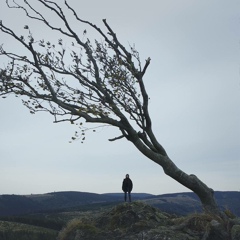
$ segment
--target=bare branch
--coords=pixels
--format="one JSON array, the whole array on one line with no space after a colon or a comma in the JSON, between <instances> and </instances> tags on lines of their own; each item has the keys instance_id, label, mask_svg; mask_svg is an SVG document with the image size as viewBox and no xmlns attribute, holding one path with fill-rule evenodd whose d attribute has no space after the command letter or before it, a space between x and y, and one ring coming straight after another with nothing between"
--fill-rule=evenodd
<instances>
[{"instance_id":1,"label":"bare branch","mask_svg":"<svg viewBox=\"0 0 240 240\"><path fill-rule=\"evenodd\" d=\"M122 135L121 136L110 139L107 140L111 141L115 141L121 139L125 137L126 136Z\"/></svg>"}]
</instances>

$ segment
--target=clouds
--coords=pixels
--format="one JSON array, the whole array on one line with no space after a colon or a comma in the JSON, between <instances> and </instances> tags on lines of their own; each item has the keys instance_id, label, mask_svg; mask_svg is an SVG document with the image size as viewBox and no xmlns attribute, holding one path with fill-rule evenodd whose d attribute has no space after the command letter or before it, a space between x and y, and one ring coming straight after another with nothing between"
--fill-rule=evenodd
<instances>
[{"instance_id":1,"label":"clouds","mask_svg":"<svg viewBox=\"0 0 240 240\"><path fill-rule=\"evenodd\" d=\"M240 118L239 42L240 36L239 12L240 2L234 0L230 3L222 0L206 1L192 1L188 0L174 1L158 1L142 2L125 0L118 4L106 0L99 2L89 1L82 3L70 1L79 15L101 25L101 19L106 18L113 28L120 40L127 46L134 43L139 52L143 63L150 56L152 60L145 78L145 82L150 98L150 111L156 136L174 162L186 172L195 174L208 185L216 190L239 190ZM20 99L11 97L5 100L0 99L1 122L0 129L0 162L1 168L0 181L5 184L0 185L0 193L21 193L26 194L65 190L87 191L100 193L121 191L121 182L126 173L129 173L134 183L134 191L158 194L188 190L165 175L160 167L143 156L126 139L110 143L107 139L118 136L118 131L111 128L99 128L96 133L89 131L84 144L79 141L71 144L69 142L76 129L70 124L53 124L51 116L43 114L31 115L21 104ZM20 34L26 21L21 14L3 7L1 11L1 17L17 30ZM0 32L0 41L19 51L13 43ZM52 32L46 35L36 26L34 30L40 37L59 37ZM0 58L0 65L6 63ZM83 30L79 28L81 35Z\"/></svg>"}]
</instances>

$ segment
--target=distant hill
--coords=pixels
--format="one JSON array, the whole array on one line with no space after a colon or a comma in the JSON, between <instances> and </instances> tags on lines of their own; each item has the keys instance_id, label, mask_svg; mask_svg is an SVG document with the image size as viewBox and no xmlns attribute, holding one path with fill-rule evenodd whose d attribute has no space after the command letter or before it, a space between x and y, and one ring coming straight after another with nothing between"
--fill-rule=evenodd
<instances>
[{"instance_id":1,"label":"distant hill","mask_svg":"<svg viewBox=\"0 0 240 240\"><path fill-rule=\"evenodd\" d=\"M87 205L91 204L111 202L120 201L119 197L111 196L103 194L99 194L84 192L74 192L55 192L44 194L20 195L22 196L16 195L0 195L0 216L17 215L48 211L60 210L65 209Z\"/></svg>"},{"instance_id":2,"label":"distant hill","mask_svg":"<svg viewBox=\"0 0 240 240\"><path fill-rule=\"evenodd\" d=\"M180 193L166 194L154 196L145 200L146 203L158 208L162 211L183 215L186 215L190 213L197 212L201 212L202 210L201 204L196 194L192 192L183 192L185 193ZM227 209L237 216L240 216L240 192L234 191L215 191L215 198L220 208L223 210Z\"/></svg>"},{"instance_id":3,"label":"distant hill","mask_svg":"<svg viewBox=\"0 0 240 240\"><path fill-rule=\"evenodd\" d=\"M22 215L40 212L50 212L57 211L87 209L98 208L102 206L119 204L118 203L123 201L123 193L110 193L100 194L84 192L51 192L53 193L26 195L21 196L19 195L0 195L0 216L5 216ZM132 196L133 201L139 200L158 208L162 211L182 215L186 215L190 213L201 211L201 205L197 197L194 193L188 192L190 193L178 193L159 195L154 195L143 193L133 193ZM215 192L215 196L218 203L222 209L228 209L237 216L240 216L240 192L222 192Z\"/></svg>"}]
</instances>

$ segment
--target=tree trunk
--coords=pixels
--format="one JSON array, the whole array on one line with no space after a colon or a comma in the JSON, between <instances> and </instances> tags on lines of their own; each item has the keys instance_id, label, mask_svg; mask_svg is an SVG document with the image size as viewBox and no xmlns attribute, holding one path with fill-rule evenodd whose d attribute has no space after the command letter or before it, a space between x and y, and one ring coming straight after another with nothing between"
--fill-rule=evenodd
<instances>
[{"instance_id":1,"label":"tree trunk","mask_svg":"<svg viewBox=\"0 0 240 240\"><path fill-rule=\"evenodd\" d=\"M192 174L189 175L184 172L177 167L171 160L168 156L165 156L163 160L159 163L158 164L162 166L165 173L172 178L194 192L199 198L202 204L204 212L212 213L214 214L218 214L219 216L220 211L214 197L214 191L205 184L196 176Z\"/></svg>"},{"instance_id":2,"label":"tree trunk","mask_svg":"<svg viewBox=\"0 0 240 240\"><path fill-rule=\"evenodd\" d=\"M154 151L150 149L145 145L143 143L140 139L136 137L137 138L131 139L131 140L138 149L141 152L147 157L162 167L165 173L166 174L181 184L194 192L199 198L202 204L203 210L205 212L214 214L218 215L222 215L216 202L214 196L214 191L205 184L193 174L188 175L177 167L167 155L164 149L158 144L158 151Z\"/></svg>"}]
</instances>

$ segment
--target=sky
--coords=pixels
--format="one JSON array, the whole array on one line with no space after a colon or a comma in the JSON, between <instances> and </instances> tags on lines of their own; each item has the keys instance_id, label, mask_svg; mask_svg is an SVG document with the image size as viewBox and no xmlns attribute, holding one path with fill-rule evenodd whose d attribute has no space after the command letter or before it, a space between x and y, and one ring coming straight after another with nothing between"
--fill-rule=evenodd
<instances>
[{"instance_id":1,"label":"sky","mask_svg":"<svg viewBox=\"0 0 240 240\"><path fill-rule=\"evenodd\" d=\"M101 19L106 19L126 47L134 44L139 53L143 63L150 56L151 62L144 79L150 99L150 113L152 120L154 133L176 165L188 174L195 174L210 187L217 191L240 191L240 75L240 1L236 0L227 1L223 0L169 0L151 1L124 0L117 2L108 0L98 1L80 1L68 0L80 16L102 27ZM123 139L111 143L107 139L119 136L118 130L111 127L99 127L95 133L89 131L83 144L79 141L68 143L77 128L69 123L53 123L54 119L46 113L31 114L22 104L20 99L13 96L4 99L0 98L0 194L38 194L59 191L75 191L99 193L121 192L122 180L128 172L133 182L133 192L159 194L182 192L190 192L187 188L165 175L161 167L144 156L129 142ZM33 24L36 36L58 40L57 34L44 30L38 23L27 20L22 12L15 9L8 9L3 2L0 9L0 18L20 35L25 24ZM20 51L16 43L0 32L0 43L14 51ZM0 57L0 66L6 64L5 59Z\"/></svg>"}]
</instances>

